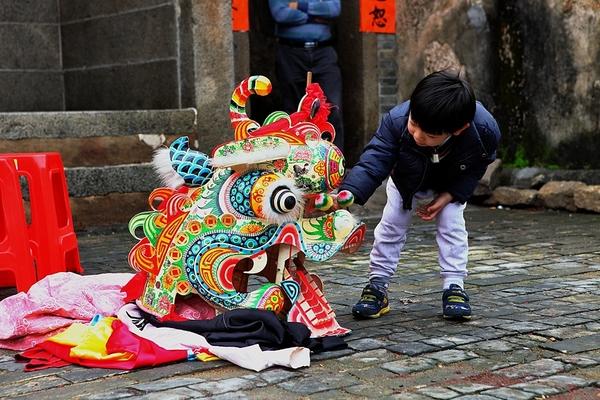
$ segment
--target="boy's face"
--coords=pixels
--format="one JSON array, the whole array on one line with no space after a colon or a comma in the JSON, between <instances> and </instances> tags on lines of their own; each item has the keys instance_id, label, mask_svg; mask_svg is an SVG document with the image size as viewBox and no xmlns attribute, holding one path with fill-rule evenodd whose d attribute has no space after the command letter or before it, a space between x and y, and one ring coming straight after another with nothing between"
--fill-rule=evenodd
<instances>
[{"instance_id":1,"label":"boy's face","mask_svg":"<svg viewBox=\"0 0 600 400\"><path fill-rule=\"evenodd\" d=\"M409 116L408 126L407 128L409 133L413 138L418 146L425 147L433 147L438 146L444 143L449 137L454 135L458 135L464 131L469 125L469 123L466 124L461 128L455 132L449 133L444 133L440 135L429 134L421 129L417 123L413 121L410 115Z\"/></svg>"}]
</instances>

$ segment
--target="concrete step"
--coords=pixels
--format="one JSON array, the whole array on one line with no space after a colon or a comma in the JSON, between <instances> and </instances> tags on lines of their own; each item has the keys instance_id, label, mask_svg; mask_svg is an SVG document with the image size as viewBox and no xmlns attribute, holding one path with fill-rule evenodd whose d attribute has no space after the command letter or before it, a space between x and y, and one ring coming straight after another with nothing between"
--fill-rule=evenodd
<instances>
[{"instance_id":1,"label":"concrete step","mask_svg":"<svg viewBox=\"0 0 600 400\"><path fill-rule=\"evenodd\" d=\"M196 138L197 112L193 109L172 110L93 111L65 112L0 113L0 153L35 152L55 151L60 153L64 163L73 217L77 229L95 225L126 223L135 214L149 209L147 200L150 192L160 185L150 163L154 150L182 135L188 135L192 139Z\"/></svg>"}]
</instances>

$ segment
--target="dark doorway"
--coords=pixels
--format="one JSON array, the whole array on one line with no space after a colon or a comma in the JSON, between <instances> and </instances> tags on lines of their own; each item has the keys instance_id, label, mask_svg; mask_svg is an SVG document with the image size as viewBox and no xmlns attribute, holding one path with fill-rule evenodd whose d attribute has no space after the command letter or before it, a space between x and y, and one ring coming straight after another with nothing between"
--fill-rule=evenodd
<instances>
[{"instance_id":1,"label":"dark doorway","mask_svg":"<svg viewBox=\"0 0 600 400\"><path fill-rule=\"evenodd\" d=\"M271 81L273 89L270 95L263 97L255 95L250 97L250 117L255 120L260 124L264 121L265 117L273 111L281 110L281 96L275 70L275 59L276 45L274 33L275 27L275 23L271 16L269 8L268 1L262 0L250 0L249 4L250 20L251 29L249 33L250 69L250 75L263 75L269 78Z\"/></svg>"},{"instance_id":2,"label":"dark doorway","mask_svg":"<svg viewBox=\"0 0 600 400\"><path fill-rule=\"evenodd\" d=\"M352 165L358 158L364 146L375 130L378 121L377 72L377 44L375 35L363 35L358 30L358 2L344 2L341 14L333 28L338 60L342 73L344 97L343 108L345 143L344 153L348 165ZM274 111L281 110L281 96L286 95L280 92L275 70L276 42L274 33L275 23L270 13L268 1L262 0L249 0L250 11L249 56L249 74L254 75L265 75L271 80L273 87L272 93L267 97L250 96L250 117L262 124L266 116Z\"/></svg>"}]
</instances>

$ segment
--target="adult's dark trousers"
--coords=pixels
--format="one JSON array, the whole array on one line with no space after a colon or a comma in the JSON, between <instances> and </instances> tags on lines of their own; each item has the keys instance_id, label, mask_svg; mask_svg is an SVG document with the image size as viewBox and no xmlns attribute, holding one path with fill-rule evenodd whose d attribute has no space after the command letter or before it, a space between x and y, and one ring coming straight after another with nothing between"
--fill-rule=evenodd
<instances>
[{"instance_id":1,"label":"adult's dark trousers","mask_svg":"<svg viewBox=\"0 0 600 400\"><path fill-rule=\"evenodd\" d=\"M312 83L319 83L325 94L329 103L333 105L329 118L336 131L336 137L334 143L343 151L344 143L344 133L342 115L342 80L336 50L331 46L317 47L311 48L295 47L283 44L279 44L277 52L276 70L279 83L284 111L291 113L297 111L299 101L305 94L307 72L312 72Z\"/></svg>"}]
</instances>

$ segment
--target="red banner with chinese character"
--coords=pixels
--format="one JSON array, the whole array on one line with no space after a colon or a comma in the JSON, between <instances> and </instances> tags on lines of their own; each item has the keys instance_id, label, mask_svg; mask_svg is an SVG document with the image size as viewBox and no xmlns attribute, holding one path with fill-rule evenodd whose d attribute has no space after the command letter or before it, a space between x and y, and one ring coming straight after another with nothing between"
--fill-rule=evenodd
<instances>
[{"instance_id":1,"label":"red banner with chinese character","mask_svg":"<svg viewBox=\"0 0 600 400\"><path fill-rule=\"evenodd\" d=\"M249 31L249 21L248 0L232 0L232 31Z\"/></svg>"},{"instance_id":2,"label":"red banner with chinese character","mask_svg":"<svg viewBox=\"0 0 600 400\"><path fill-rule=\"evenodd\" d=\"M389 33L395 34L395 0L360 0L360 32Z\"/></svg>"}]
</instances>

